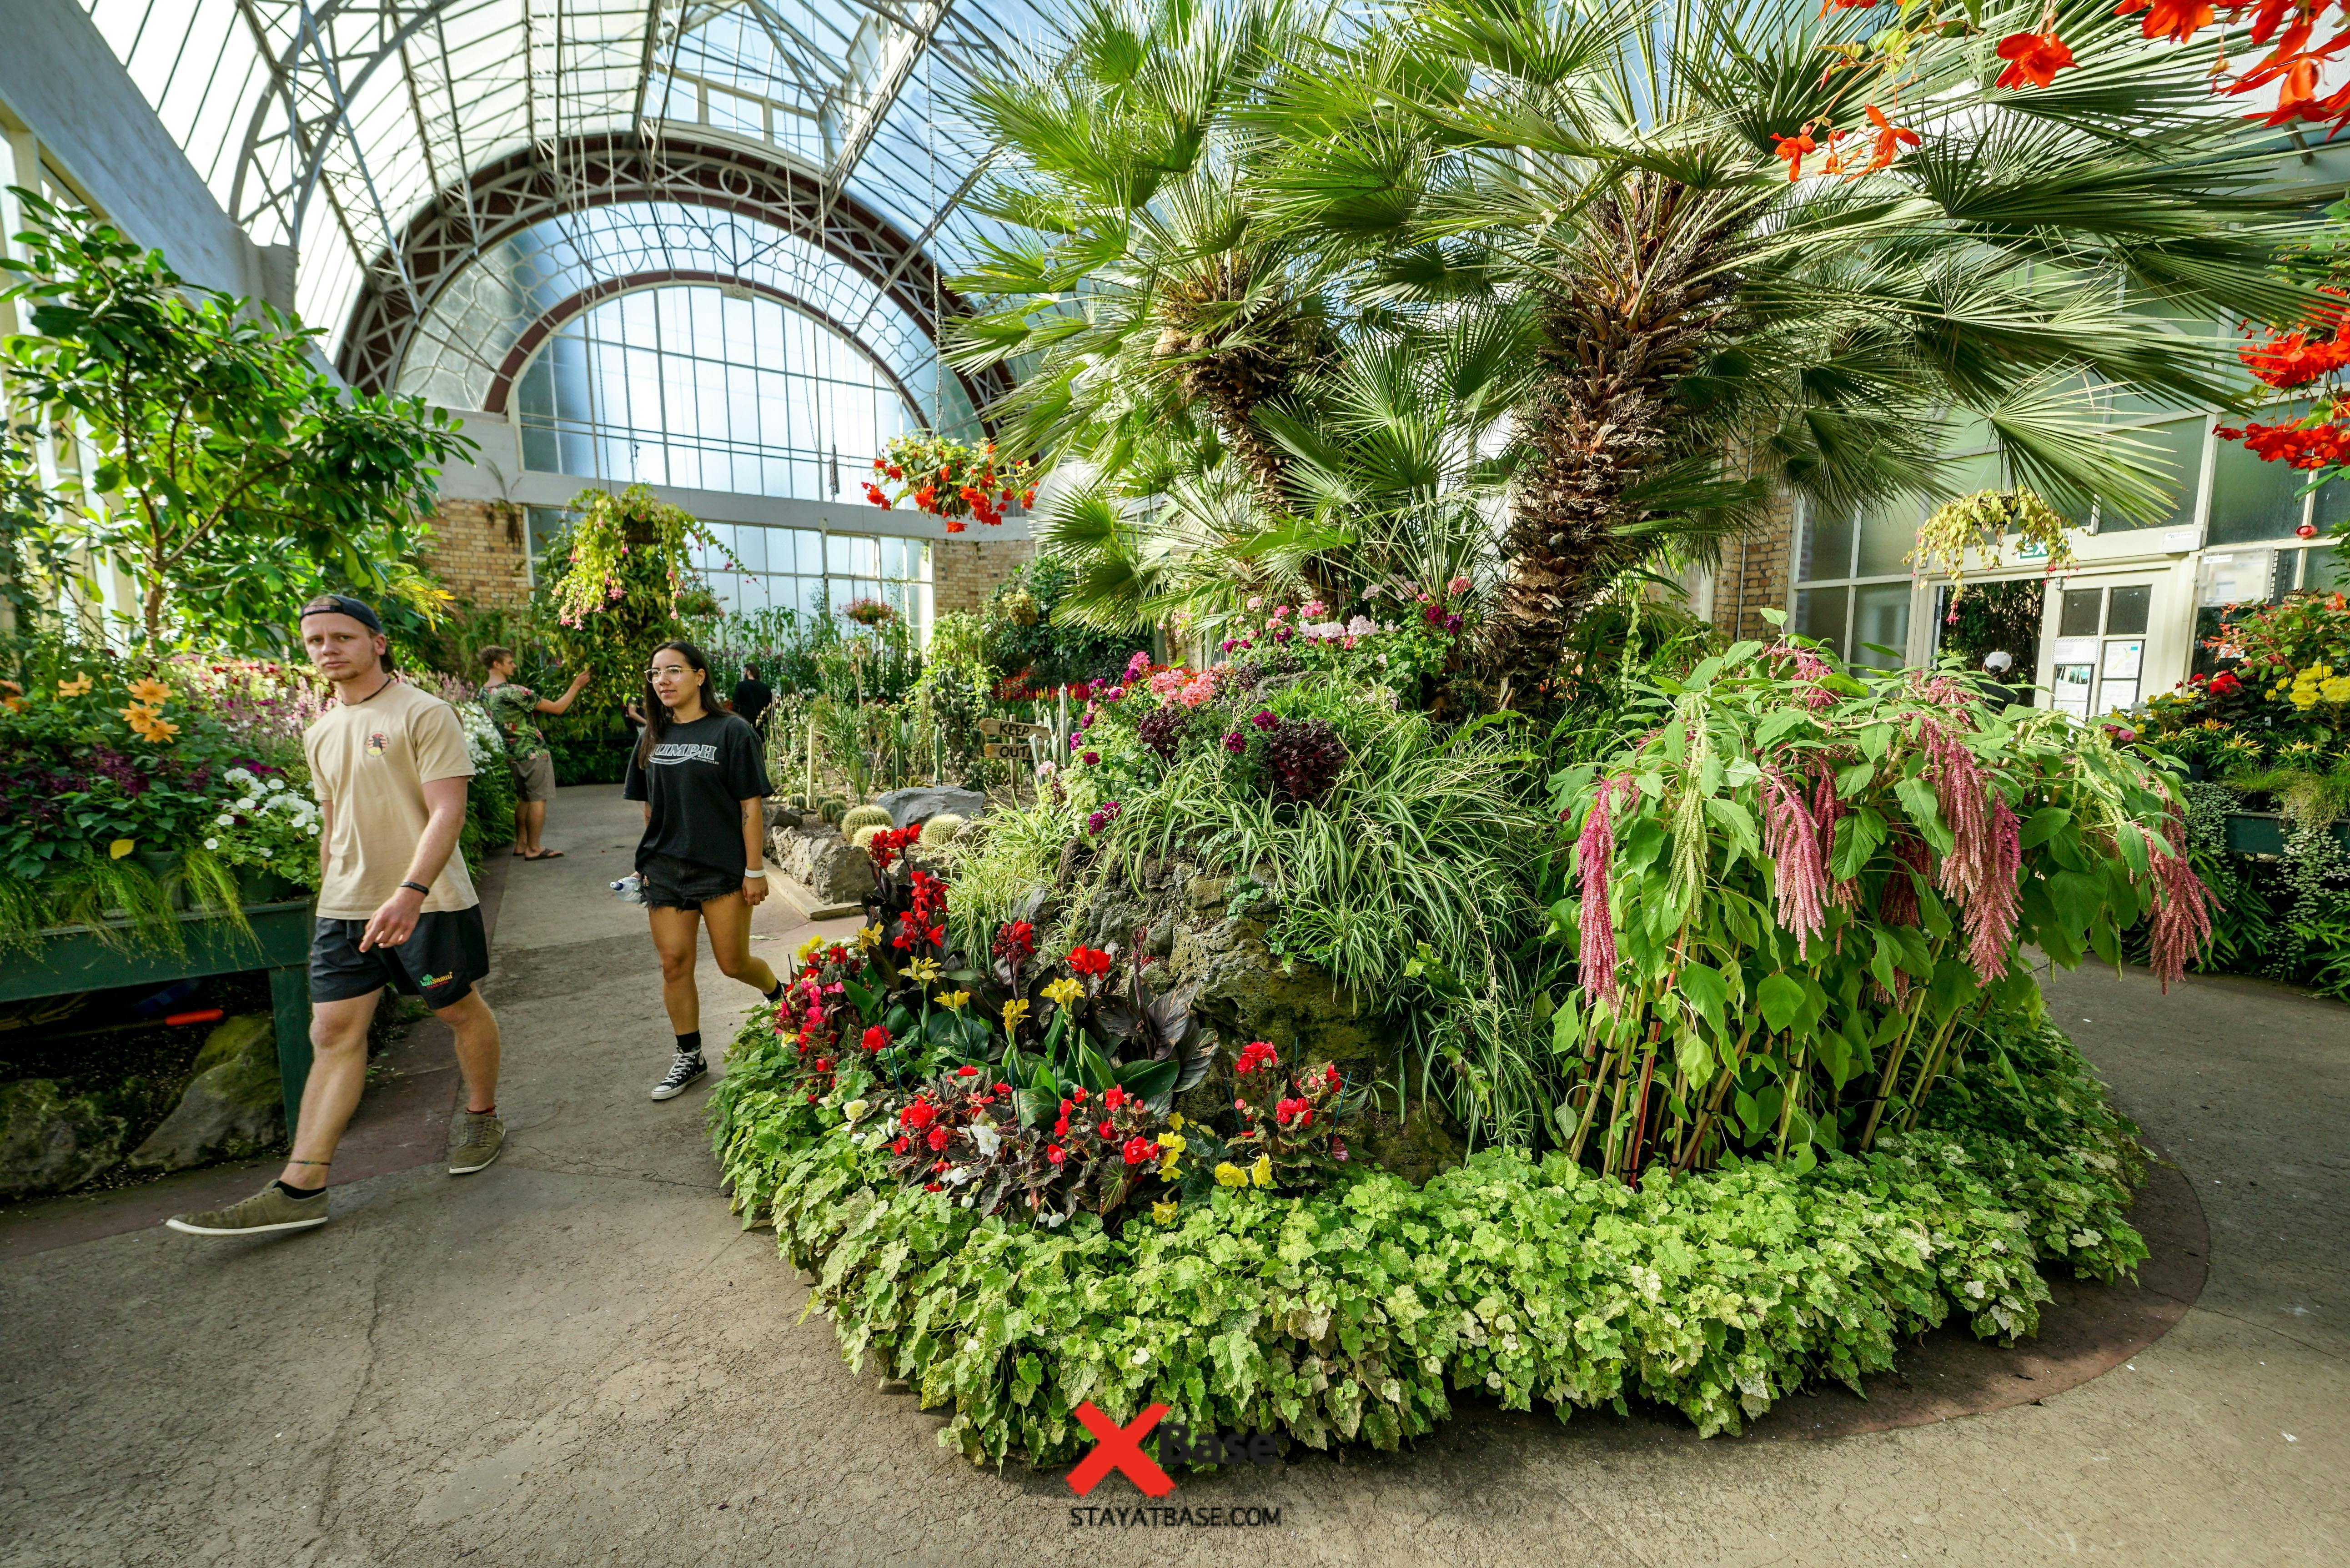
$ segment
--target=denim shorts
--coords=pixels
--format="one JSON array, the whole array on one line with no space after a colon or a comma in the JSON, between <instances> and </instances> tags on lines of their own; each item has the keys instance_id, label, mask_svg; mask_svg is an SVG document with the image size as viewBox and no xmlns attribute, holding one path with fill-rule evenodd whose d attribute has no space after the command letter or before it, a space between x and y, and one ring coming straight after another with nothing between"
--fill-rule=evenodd
<instances>
[{"instance_id":1,"label":"denim shorts","mask_svg":"<svg viewBox=\"0 0 2350 1568\"><path fill-rule=\"evenodd\" d=\"M659 855L648 857L639 869L642 877L643 902L649 907L698 910L704 902L740 891L744 878L738 871L723 870Z\"/></svg>"}]
</instances>

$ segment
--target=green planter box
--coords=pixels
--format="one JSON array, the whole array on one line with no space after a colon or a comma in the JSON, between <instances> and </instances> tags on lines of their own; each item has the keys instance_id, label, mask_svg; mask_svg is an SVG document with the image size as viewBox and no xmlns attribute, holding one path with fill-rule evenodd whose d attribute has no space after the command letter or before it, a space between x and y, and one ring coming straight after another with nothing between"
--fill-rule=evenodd
<instances>
[{"instance_id":1,"label":"green planter box","mask_svg":"<svg viewBox=\"0 0 2350 1568\"><path fill-rule=\"evenodd\" d=\"M260 970L268 971L288 1137L292 1136L311 1062L307 963L313 927L312 905L306 897L248 907L243 911L252 929L250 937L228 921L192 914L180 916L184 954L138 947L127 953L109 945L87 927L59 928L43 934L38 950L26 959L13 952L0 967L0 1002L131 985L163 985L184 979Z\"/></svg>"},{"instance_id":2,"label":"green planter box","mask_svg":"<svg viewBox=\"0 0 2350 1568\"><path fill-rule=\"evenodd\" d=\"M2229 815L2225 822L2226 847L2235 853L2260 856L2281 857L2285 852L2289 829L2281 813L2236 813ZM2350 820L2334 822L2331 831L2345 848L2350 848Z\"/></svg>"}]
</instances>

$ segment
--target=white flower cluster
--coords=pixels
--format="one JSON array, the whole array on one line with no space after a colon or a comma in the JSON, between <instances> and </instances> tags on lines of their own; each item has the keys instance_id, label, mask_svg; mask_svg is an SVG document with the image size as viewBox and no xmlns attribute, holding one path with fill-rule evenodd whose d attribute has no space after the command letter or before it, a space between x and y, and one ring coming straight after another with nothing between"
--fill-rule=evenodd
<instances>
[{"instance_id":1,"label":"white flower cluster","mask_svg":"<svg viewBox=\"0 0 2350 1568\"><path fill-rule=\"evenodd\" d=\"M465 736L470 760L477 772L494 764L504 765L507 754L505 742L487 712L477 701L461 701L453 703Z\"/></svg>"},{"instance_id":2,"label":"white flower cluster","mask_svg":"<svg viewBox=\"0 0 2350 1568\"><path fill-rule=\"evenodd\" d=\"M233 768L223 774L223 782L242 791L240 798L226 804L214 818L214 826L231 832L233 850L263 861L273 858L277 848L297 849L304 838L316 839L321 832L321 814L317 805L304 794L289 789L283 778L273 776L264 780L244 768ZM204 839L204 848L218 851L224 846L222 837L217 834Z\"/></svg>"}]
</instances>

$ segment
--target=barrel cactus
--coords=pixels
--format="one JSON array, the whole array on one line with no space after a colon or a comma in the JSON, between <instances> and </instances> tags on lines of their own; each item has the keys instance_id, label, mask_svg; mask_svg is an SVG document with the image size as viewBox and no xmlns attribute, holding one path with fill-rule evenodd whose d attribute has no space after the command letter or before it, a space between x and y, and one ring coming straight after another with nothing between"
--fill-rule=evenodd
<instances>
[{"instance_id":1,"label":"barrel cactus","mask_svg":"<svg viewBox=\"0 0 2350 1568\"><path fill-rule=\"evenodd\" d=\"M886 830L886 824L874 824L869 822L849 832L850 842L858 849L869 849L872 842L876 836Z\"/></svg>"},{"instance_id":2,"label":"barrel cactus","mask_svg":"<svg viewBox=\"0 0 2350 1568\"><path fill-rule=\"evenodd\" d=\"M838 797L827 797L818 802L818 814L824 822L837 826L841 823L847 809L847 803Z\"/></svg>"},{"instance_id":3,"label":"barrel cactus","mask_svg":"<svg viewBox=\"0 0 2350 1568\"><path fill-rule=\"evenodd\" d=\"M840 820L841 832L854 839L858 830L869 826L886 828L893 826L893 820L889 811L875 805L866 804L848 809Z\"/></svg>"},{"instance_id":4,"label":"barrel cactus","mask_svg":"<svg viewBox=\"0 0 2350 1568\"><path fill-rule=\"evenodd\" d=\"M926 847L941 846L952 842L966 826L966 818L955 813L940 813L928 819L923 826L920 842Z\"/></svg>"}]
</instances>

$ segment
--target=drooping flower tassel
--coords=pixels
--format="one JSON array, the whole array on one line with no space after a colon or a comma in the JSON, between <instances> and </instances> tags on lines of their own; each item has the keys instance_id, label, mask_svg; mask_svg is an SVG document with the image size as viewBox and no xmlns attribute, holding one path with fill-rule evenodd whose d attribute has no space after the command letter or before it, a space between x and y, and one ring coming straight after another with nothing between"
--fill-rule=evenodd
<instances>
[{"instance_id":1,"label":"drooping flower tassel","mask_svg":"<svg viewBox=\"0 0 2350 1568\"><path fill-rule=\"evenodd\" d=\"M1618 959L1608 893L1614 850L1612 814L1617 794L1636 789L1629 774L1599 782L1577 842L1576 857L1581 895L1579 907L1580 974L1583 986L1597 1004L1611 1007L1618 993L1617 976Z\"/></svg>"},{"instance_id":2,"label":"drooping flower tassel","mask_svg":"<svg viewBox=\"0 0 2350 1568\"><path fill-rule=\"evenodd\" d=\"M1765 768L1761 780L1764 811L1763 846L1773 862L1778 923L1798 938L1799 953L1825 929L1825 903L1830 890L1817 826L1808 809L1802 790L1780 768Z\"/></svg>"},{"instance_id":3,"label":"drooping flower tassel","mask_svg":"<svg viewBox=\"0 0 2350 1568\"><path fill-rule=\"evenodd\" d=\"M2149 961L2166 994L2169 982L2183 976L2186 961L2202 950L2211 933L2210 909L2213 900L2193 869L2186 851L2186 820L2177 803L2172 803L2164 828L2169 852L2151 855L2154 909L2149 936Z\"/></svg>"}]
</instances>

